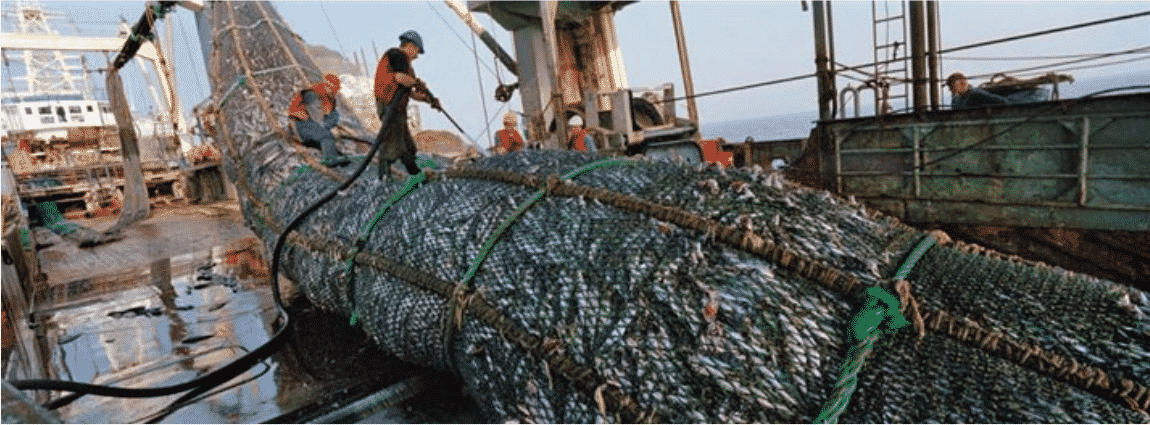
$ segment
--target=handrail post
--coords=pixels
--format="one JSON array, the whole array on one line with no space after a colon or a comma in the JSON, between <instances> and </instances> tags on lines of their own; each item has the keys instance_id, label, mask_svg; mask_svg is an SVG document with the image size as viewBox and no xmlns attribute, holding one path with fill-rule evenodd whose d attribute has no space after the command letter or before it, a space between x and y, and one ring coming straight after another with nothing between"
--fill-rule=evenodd
<instances>
[{"instance_id":1,"label":"handrail post","mask_svg":"<svg viewBox=\"0 0 1150 425\"><path fill-rule=\"evenodd\" d=\"M1077 203L1081 206L1085 206L1088 191L1087 182L1088 160L1088 146L1090 131L1090 124L1088 116L1084 116L1083 119L1081 143L1080 158L1080 163L1078 180L1079 186Z\"/></svg>"},{"instance_id":2,"label":"handrail post","mask_svg":"<svg viewBox=\"0 0 1150 425\"><path fill-rule=\"evenodd\" d=\"M920 168L921 164L920 155L920 143L921 131L919 126L914 126L912 134L913 152L912 151L913 157L912 161L913 165L913 185L914 195L917 200L920 196L921 188L921 172Z\"/></svg>"}]
</instances>

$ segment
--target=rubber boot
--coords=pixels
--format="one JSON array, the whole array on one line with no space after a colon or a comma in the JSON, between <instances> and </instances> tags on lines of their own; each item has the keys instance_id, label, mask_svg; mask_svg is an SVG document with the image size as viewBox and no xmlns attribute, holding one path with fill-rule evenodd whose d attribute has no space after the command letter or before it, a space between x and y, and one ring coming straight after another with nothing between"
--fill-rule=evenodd
<instances>
[{"instance_id":1,"label":"rubber boot","mask_svg":"<svg viewBox=\"0 0 1150 425\"><path fill-rule=\"evenodd\" d=\"M346 165L351 162L346 157L342 156L336 147L334 139L330 138L324 138L320 143L323 153L324 158L322 162L326 165L331 166L339 166Z\"/></svg>"}]
</instances>

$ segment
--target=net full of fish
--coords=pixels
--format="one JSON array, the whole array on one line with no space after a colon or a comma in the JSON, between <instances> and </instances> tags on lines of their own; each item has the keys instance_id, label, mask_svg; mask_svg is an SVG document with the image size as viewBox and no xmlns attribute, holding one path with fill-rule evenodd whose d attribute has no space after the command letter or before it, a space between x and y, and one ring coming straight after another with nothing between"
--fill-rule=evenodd
<instances>
[{"instance_id":1,"label":"net full of fish","mask_svg":"<svg viewBox=\"0 0 1150 425\"><path fill-rule=\"evenodd\" d=\"M405 183L377 181L370 167L355 184L303 221L283 251L283 272L312 303L356 319L380 348L406 361L460 375L490 420L536 422L811 422L830 396L853 339L850 322L863 303L856 293L843 293L770 258L741 249L708 232L615 205L593 196L543 196L505 230L464 290L457 288L489 237L541 187L439 172L393 205L370 233L352 269L344 266L352 247L379 209ZM944 311L964 323L1104 371L1111 389L1130 382L1126 405L1070 384L1050 370L995 354L997 343L965 344L938 325L921 333L908 329L882 337L864 367L842 422L1148 422L1144 410L1150 395L1150 303L1146 293L1107 281L996 255L965 252L955 243L932 247L909 275L910 289L923 311ZM574 176L570 183L614 192L750 232L802 258L816 260L864 285L885 285L924 233L830 193L806 189L757 169L729 169L631 159ZM308 76L285 71L248 79L222 107L218 138L247 222L270 249L284 224L336 185L351 169L302 168L314 163L279 130L287 120L260 108L285 103ZM274 31L286 31L275 13L265 2L212 3L209 16L244 31L217 30L214 53L211 73L217 102L232 85L234 76L285 66L285 55L268 54ZM525 151L454 166L535 176L539 182L604 158L562 151ZM292 50L305 67L314 65Z\"/></svg>"},{"instance_id":2,"label":"net full of fish","mask_svg":"<svg viewBox=\"0 0 1150 425\"><path fill-rule=\"evenodd\" d=\"M547 197L526 211L499 240L475 276L473 286L513 324L531 334L554 341L558 350L602 375L604 385L616 387L664 422L808 422L816 416L832 389L851 341L850 321L861 303L757 257L714 240L712 236L579 197ZM462 376L491 418L543 422L619 421L624 419L601 408L595 394L582 393L482 319L466 314L460 329L444 340L452 309L447 298L414 288L410 282L360 266L349 283L340 259L295 247L287 251L285 272L319 305L350 315L356 312L378 344L406 361L452 371ZM1123 377L1145 384L1150 370L1146 293L1050 268L935 247L920 263L909 278L924 307L951 313ZM892 274L921 233L828 194L796 187L771 174L636 161L591 171L573 181L679 207L730 225L748 227L805 256L825 259L865 283L877 284ZM921 339L908 330L884 338L860 377L860 385L843 422L1109 422L1146 421L1144 416L1016 364L931 332ZM364 248L448 281L459 281L478 254L483 241L536 189L483 180L438 179L410 193L384 217ZM402 185L364 182L308 219L299 231L350 244L378 207ZM530 152L487 159L468 166L542 175L559 175L598 158L566 152ZM317 175L292 182L271 209L297 212L334 183ZM276 234L262 233L269 246Z\"/></svg>"}]
</instances>

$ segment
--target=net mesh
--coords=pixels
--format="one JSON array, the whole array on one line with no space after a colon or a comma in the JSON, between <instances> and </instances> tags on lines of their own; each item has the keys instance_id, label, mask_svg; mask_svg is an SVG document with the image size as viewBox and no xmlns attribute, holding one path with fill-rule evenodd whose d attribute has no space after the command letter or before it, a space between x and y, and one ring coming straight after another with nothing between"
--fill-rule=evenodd
<instances>
[{"instance_id":1,"label":"net mesh","mask_svg":"<svg viewBox=\"0 0 1150 425\"><path fill-rule=\"evenodd\" d=\"M449 178L440 173L393 205L370 233L352 269L345 266L351 248L380 208L404 183L377 181L369 169L359 181L306 219L283 251L283 271L314 304L357 320L382 350L406 361L460 375L490 421L583 422L654 420L665 422L810 422L827 400L851 345L850 325L862 302L856 295L816 278L820 272L734 247L711 228L657 219L659 215L591 196L546 196L525 210L492 247L471 281L458 287L488 238L540 188L486 179ZM1150 304L1144 292L1053 268L976 253L957 244L933 247L907 278L929 330L882 337L864 368L843 422L1145 422L1149 400ZM571 182L679 209L701 219L752 232L798 258L817 260L861 285L891 286L887 279L924 234L842 198L787 183L779 174L636 160L592 169ZM287 65L287 50L308 67L293 37L281 37L289 47L277 51L271 31L289 33L282 24L251 25L280 18L263 2L212 4L216 44L212 69L215 100L224 98L219 139L248 224L271 248L284 224L336 185L349 169L301 168L315 162L278 132L287 119L264 106L285 104L291 93L309 83L297 72L267 73L230 92L235 75ZM480 160L466 167L546 177L560 175L603 158L575 152L526 151ZM1109 397L1089 385L1070 384L1061 368L1034 366L1036 359L1056 355L1105 372L1107 385L1121 396ZM1024 345L961 342L985 328ZM1037 353L1014 360L1009 349ZM943 310L960 322L939 321Z\"/></svg>"}]
</instances>

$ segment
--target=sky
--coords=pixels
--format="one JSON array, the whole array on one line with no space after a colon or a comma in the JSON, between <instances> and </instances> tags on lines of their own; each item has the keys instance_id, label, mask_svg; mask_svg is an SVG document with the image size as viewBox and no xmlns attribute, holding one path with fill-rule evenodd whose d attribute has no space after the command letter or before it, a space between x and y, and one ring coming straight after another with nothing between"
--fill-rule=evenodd
<instances>
[{"instance_id":1,"label":"sky","mask_svg":"<svg viewBox=\"0 0 1150 425\"><path fill-rule=\"evenodd\" d=\"M415 70L441 100L446 111L465 129L467 137L489 147L489 132L498 129L500 116L508 109L523 110L518 96L503 104L492 97L497 84L515 79L444 3L416 1L272 1L285 20L306 42L324 45L349 57L363 51L373 63L381 52L396 45L398 34L413 28L423 36L426 53L414 62ZM696 93L814 73L812 11L804 11L800 1L683 1L680 5ZM1066 70L1077 79L1142 72L1150 67L1150 16L950 53L942 58L942 76L961 70L978 84L994 73L1071 60L1074 56L1140 49L1138 53L1057 67L1065 69L1110 62L1137 60L1108 66ZM1063 1L1053 2L999 2L943 1L940 5L941 44L943 49L1150 10L1150 2ZM632 88L654 87L670 81L681 95L683 86L668 1L643 1L623 7L615 16L629 84ZM817 110L814 78L698 98L698 111L703 124ZM832 2L835 61L850 67L874 62L875 33L872 24L872 7L891 8L897 15L900 2ZM176 73L185 111L208 96L207 85L191 11L180 9L170 16L174 31ZM134 23L143 11L143 1L44 1L46 8L69 12L80 26L114 23L122 16ZM480 22L508 52L514 52L511 35L484 13L477 13ZM422 109L424 128L455 129L436 111ZM846 78L838 78L838 88L859 82ZM678 102L678 115L687 116L685 103ZM880 28L878 41L885 44L888 32Z\"/></svg>"}]
</instances>

